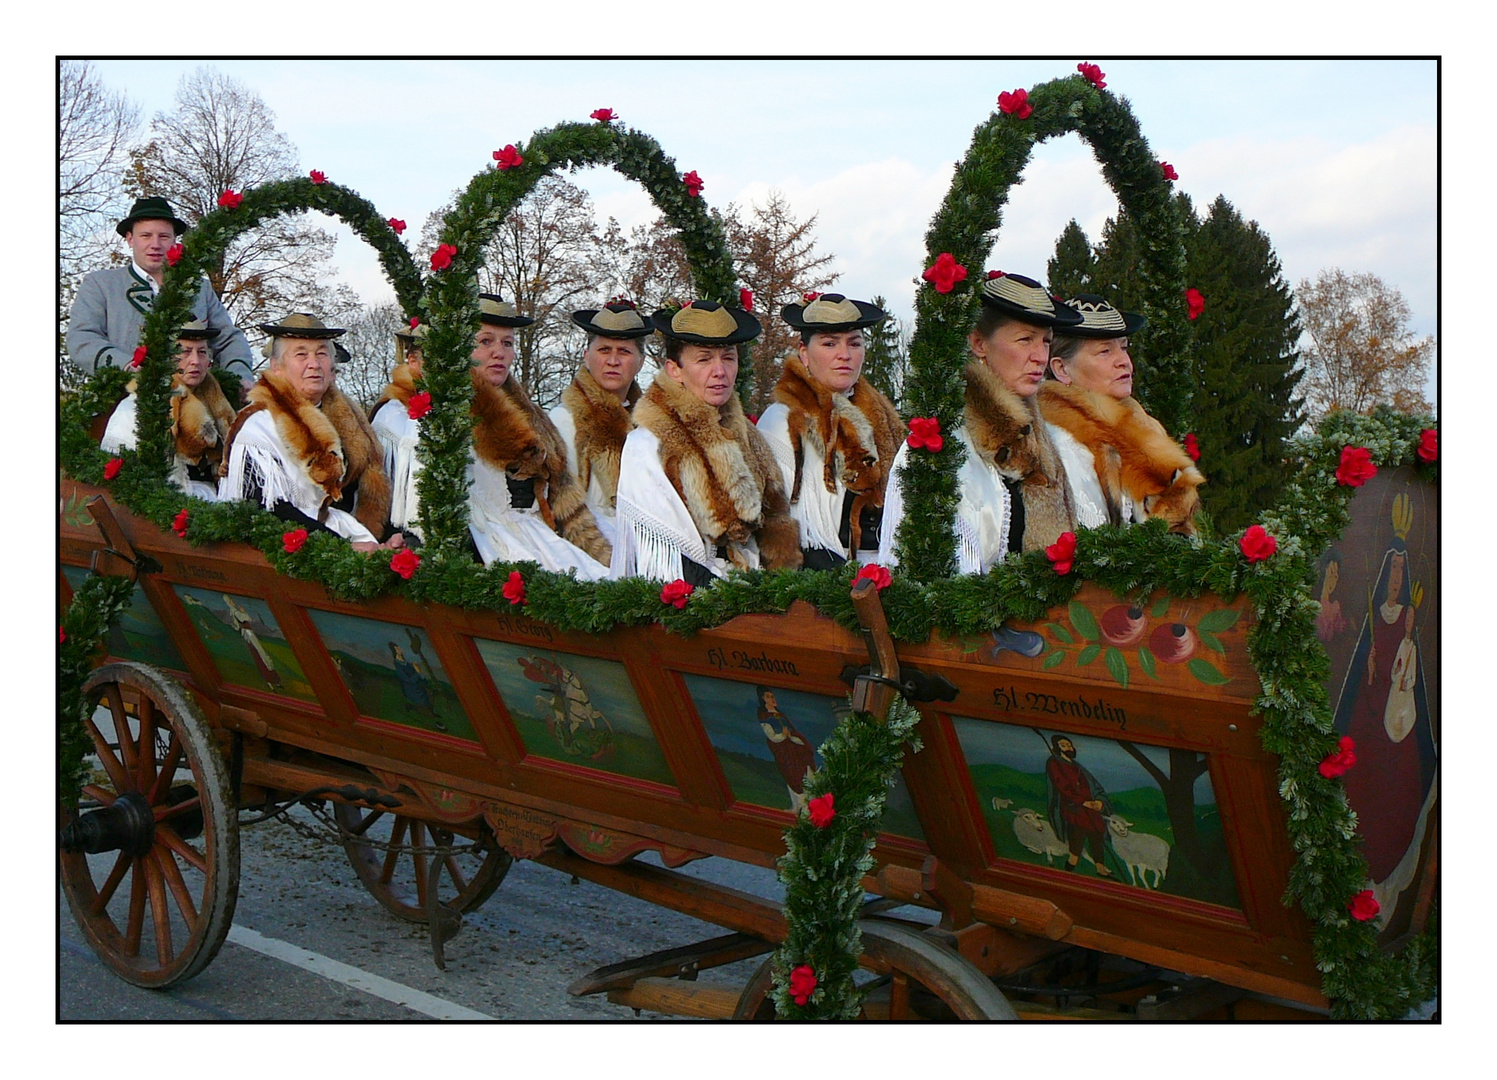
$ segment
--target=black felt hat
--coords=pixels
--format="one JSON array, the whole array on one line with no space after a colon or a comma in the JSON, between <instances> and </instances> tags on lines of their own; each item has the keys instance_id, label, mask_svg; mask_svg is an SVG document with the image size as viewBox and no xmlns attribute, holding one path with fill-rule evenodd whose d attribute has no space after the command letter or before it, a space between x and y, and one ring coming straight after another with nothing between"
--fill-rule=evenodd
<instances>
[{"instance_id":1,"label":"black felt hat","mask_svg":"<svg viewBox=\"0 0 1497 1080\"><path fill-rule=\"evenodd\" d=\"M132 206L129 214L117 224L117 233L122 237L131 232L136 222L140 220L164 220L172 223L176 234L180 235L188 231L189 226L177 216L170 203L164 197L148 197L137 199Z\"/></svg>"},{"instance_id":2,"label":"black felt hat","mask_svg":"<svg viewBox=\"0 0 1497 1080\"><path fill-rule=\"evenodd\" d=\"M980 295L983 303L1027 324L1056 328L1058 332L1067 332L1082 321L1080 313L1059 302L1039 282L1021 275L1000 273L984 282Z\"/></svg>"},{"instance_id":3,"label":"black felt hat","mask_svg":"<svg viewBox=\"0 0 1497 1080\"><path fill-rule=\"evenodd\" d=\"M346 333L345 329L328 327L317 317L309 313L292 313L276 323L261 324L256 328L272 337L287 337L307 339L328 339L340 337Z\"/></svg>"},{"instance_id":4,"label":"black felt hat","mask_svg":"<svg viewBox=\"0 0 1497 1080\"><path fill-rule=\"evenodd\" d=\"M521 316L515 305L504 300L501 295L494 293L479 293L480 318L483 324L516 328L528 326L536 322L534 318Z\"/></svg>"},{"instance_id":5,"label":"black felt hat","mask_svg":"<svg viewBox=\"0 0 1497 1080\"><path fill-rule=\"evenodd\" d=\"M870 326L889 318L888 313L872 304L847 298L839 294L828 293L817 295L808 302L786 305L781 308L781 318L794 329L805 332L837 333Z\"/></svg>"},{"instance_id":6,"label":"black felt hat","mask_svg":"<svg viewBox=\"0 0 1497 1080\"><path fill-rule=\"evenodd\" d=\"M613 339L628 340L644 337L655 332L654 326L642 316L632 302L624 299L615 299L598 309L585 309L573 312L571 320L589 334Z\"/></svg>"},{"instance_id":7,"label":"black felt hat","mask_svg":"<svg viewBox=\"0 0 1497 1080\"><path fill-rule=\"evenodd\" d=\"M1078 294L1063 303L1081 316L1080 325L1059 327L1056 332L1066 336L1093 339L1108 339L1132 335L1148 324L1144 315L1117 310L1101 296L1094 294Z\"/></svg>"},{"instance_id":8,"label":"black felt hat","mask_svg":"<svg viewBox=\"0 0 1497 1080\"><path fill-rule=\"evenodd\" d=\"M741 309L729 308L713 301L696 300L674 312L667 309L656 310L651 317L654 328L664 335L687 343L714 346L732 345L755 339L762 331L762 324L751 314Z\"/></svg>"}]
</instances>

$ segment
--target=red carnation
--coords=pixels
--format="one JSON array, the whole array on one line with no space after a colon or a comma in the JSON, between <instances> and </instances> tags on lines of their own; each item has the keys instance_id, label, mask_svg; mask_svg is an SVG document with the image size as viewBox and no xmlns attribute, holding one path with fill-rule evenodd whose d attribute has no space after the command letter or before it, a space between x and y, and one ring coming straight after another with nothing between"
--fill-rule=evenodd
<instances>
[{"instance_id":1,"label":"red carnation","mask_svg":"<svg viewBox=\"0 0 1497 1080\"><path fill-rule=\"evenodd\" d=\"M238 207L242 203L243 195L230 190L225 190L218 198L217 202L220 207L228 209L233 209Z\"/></svg>"},{"instance_id":2,"label":"red carnation","mask_svg":"<svg viewBox=\"0 0 1497 1080\"><path fill-rule=\"evenodd\" d=\"M611 108L600 108L590 113L590 118L601 123L607 123L615 119L615 114Z\"/></svg>"},{"instance_id":3,"label":"red carnation","mask_svg":"<svg viewBox=\"0 0 1497 1080\"><path fill-rule=\"evenodd\" d=\"M1437 429L1426 429L1421 432L1419 444L1416 453L1419 459L1427 463L1433 463L1437 458L1438 453L1437 449L1438 433Z\"/></svg>"},{"instance_id":4,"label":"red carnation","mask_svg":"<svg viewBox=\"0 0 1497 1080\"><path fill-rule=\"evenodd\" d=\"M1359 487L1376 474L1377 469L1371 458L1370 450L1363 447L1344 446L1336 473L1336 478L1339 484L1352 487Z\"/></svg>"},{"instance_id":5,"label":"red carnation","mask_svg":"<svg viewBox=\"0 0 1497 1080\"><path fill-rule=\"evenodd\" d=\"M147 355L147 348L143 345L136 348L129 366L133 369L140 367Z\"/></svg>"},{"instance_id":6,"label":"red carnation","mask_svg":"<svg viewBox=\"0 0 1497 1080\"><path fill-rule=\"evenodd\" d=\"M1200 451L1196 435L1193 433L1187 433L1184 438L1184 448L1187 454L1191 457L1192 461L1198 462L1200 459Z\"/></svg>"},{"instance_id":7,"label":"red carnation","mask_svg":"<svg viewBox=\"0 0 1497 1080\"><path fill-rule=\"evenodd\" d=\"M412 395L407 404L408 415L410 419L417 420L423 417L431 410L432 402L430 393L424 390Z\"/></svg>"},{"instance_id":8,"label":"red carnation","mask_svg":"<svg viewBox=\"0 0 1497 1080\"><path fill-rule=\"evenodd\" d=\"M698 197L705 184L694 169L684 175L682 179L687 189L687 192L690 197Z\"/></svg>"},{"instance_id":9,"label":"red carnation","mask_svg":"<svg viewBox=\"0 0 1497 1080\"><path fill-rule=\"evenodd\" d=\"M440 245L431 257L431 266L433 271L443 270L450 266L458 250L455 246L445 243Z\"/></svg>"},{"instance_id":10,"label":"red carnation","mask_svg":"<svg viewBox=\"0 0 1497 1080\"><path fill-rule=\"evenodd\" d=\"M303 528L300 528L283 533L283 550L289 554L293 554L301 548L308 538L308 531Z\"/></svg>"},{"instance_id":11,"label":"red carnation","mask_svg":"<svg viewBox=\"0 0 1497 1080\"><path fill-rule=\"evenodd\" d=\"M496 168L502 171L517 167L523 164L524 158L513 144L507 144L504 148L493 152L493 157L496 163Z\"/></svg>"},{"instance_id":12,"label":"red carnation","mask_svg":"<svg viewBox=\"0 0 1497 1080\"><path fill-rule=\"evenodd\" d=\"M169 248L165 256L167 263L171 266L176 266L181 260L184 254L184 248L182 244L178 243Z\"/></svg>"},{"instance_id":13,"label":"red carnation","mask_svg":"<svg viewBox=\"0 0 1497 1080\"><path fill-rule=\"evenodd\" d=\"M834 803L834 797L831 792L811 799L807 805L808 815L813 825L818 828L826 828L832 821L835 816Z\"/></svg>"},{"instance_id":14,"label":"red carnation","mask_svg":"<svg viewBox=\"0 0 1497 1080\"><path fill-rule=\"evenodd\" d=\"M512 571L508 577L502 589L502 594L512 605L521 606L526 603L526 594L525 585L522 574L518 571Z\"/></svg>"},{"instance_id":15,"label":"red carnation","mask_svg":"<svg viewBox=\"0 0 1497 1080\"><path fill-rule=\"evenodd\" d=\"M181 538L185 538L187 528L189 519L189 510L183 507L174 518L172 524L173 531Z\"/></svg>"},{"instance_id":16,"label":"red carnation","mask_svg":"<svg viewBox=\"0 0 1497 1080\"><path fill-rule=\"evenodd\" d=\"M796 1005L802 1006L806 1005L812 992L817 988L818 980L813 970L808 964L801 964L791 970L789 981L789 992Z\"/></svg>"},{"instance_id":17,"label":"red carnation","mask_svg":"<svg viewBox=\"0 0 1497 1080\"><path fill-rule=\"evenodd\" d=\"M752 291L746 288L741 288L739 295L740 306L747 312L752 312L754 299Z\"/></svg>"},{"instance_id":18,"label":"red carnation","mask_svg":"<svg viewBox=\"0 0 1497 1080\"><path fill-rule=\"evenodd\" d=\"M818 292L807 292L803 294L803 302L806 304L810 304L819 298L822 294Z\"/></svg>"},{"instance_id":19,"label":"red carnation","mask_svg":"<svg viewBox=\"0 0 1497 1080\"><path fill-rule=\"evenodd\" d=\"M907 438L907 444L913 449L926 449L933 453L940 452L944 444L943 437L940 433L940 424L937 417L924 418L915 416L908 423L911 434Z\"/></svg>"},{"instance_id":20,"label":"red carnation","mask_svg":"<svg viewBox=\"0 0 1497 1080\"><path fill-rule=\"evenodd\" d=\"M685 607L689 597L695 588L682 579L676 579L663 587L660 594L662 603L669 604L681 609Z\"/></svg>"},{"instance_id":21,"label":"red carnation","mask_svg":"<svg viewBox=\"0 0 1497 1080\"><path fill-rule=\"evenodd\" d=\"M390 569L404 579L409 581L421 562L420 556L408 548L400 548L392 558L390 564Z\"/></svg>"},{"instance_id":22,"label":"red carnation","mask_svg":"<svg viewBox=\"0 0 1497 1080\"><path fill-rule=\"evenodd\" d=\"M388 221L389 226L399 235L402 234L406 227L406 221L392 217Z\"/></svg>"},{"instance_id":23,"label":"red carnation","mask_svg":"<svg viewBox=\"0 0 1497 1080\"><path fill-rule=\"evenodd\" d=\"M1349 770L1356 762L1355 746L1353 738L1344 735L1339 741L1339 747L1337 751L1328 755L1320 762L1318 769L1322 776L1329 779L1341 776Z\"/></svg>"},{"instance_id":24,"label":"red carnation","mask_svg":"<svg viewBox=\"0 0 1497 1080\"><path fill-rule=\"evenodd\" d=\"M314 185L323 185L326 181L326 175L320 170L313 169L309 173L311 181Z\"/></svg>"},{"instance_id":25,"label":"red carnation","mask_svg":"<svg viewBox=\"0 0 1497 1080\"><path fill-rule=\"evenodd\" d=\"M1006 273L1000 270L991 270L986 273L987 280L993 280L1005 277Z\"/></svg>"},{"instance_id":26,"label":"red carnation","mask_svg":"<svg viewBox=\"0 0 1497 1080\"><path fill-rule=\"evenodd\" d=\"M1205 298L1196 288L1192 287L1186 289L1184 294L1187 302L1187 316L1189 320L1193 321L1199 317L1205 308Z\"/></svg>"},{"instance_id":27,"label":"red carnation","mask_svg":"<svg viewBox=\"0 0 1497 1080\"><path fill-rule=\"evenodd\" d=\"M967 277L967 269L956 261L949 252L942 252L935 262L923 272L922 277L933 285L938 293L945 294L950 293L955 285Z\"/></svg>"},{"instance_id":28,"label":"red carnation","mask_svg":"<svg viewBox=\"0 0 1497 1080\"><path fill-rule=\"evenodd\" d=\"M854 580L870 580L874 582L876 589L880 591L888 587L892 580L890 572L880 564L870 563L861 568Z\"/></svg>"},{"instance_id":29,"label":"red carnation","mask_svg":"<svg viewBox=\"0 0 1497 1080\"><path fill-rule=\"evenodd\" d=\"M1077 539L1075 533L1071 531L1061 533L1055 543L1045 548L1045 554L1050 561L1055 572L1062 575L1070 573L1073 567L1077 546Z\"/></svg>"},{"instance_id":30,"label":"red carnation","mask_svg":"<svg viewBox=\"0 0 1497 1080\"><path fill-rule=\"evenodd\" d=\"M1097 89L1106 88L1105 75L1097 64L1091 63L1079 63L1076 69Z\"/></svg>"},{"instance_id":31,"label":"red carnation","mask_svg":"<svg viewBox=\"0 0 1497 1080\"><path fill-rule=\"evenodd\" d=\"M409 327L413 330L420 326L420 318L412 316L408 321Z\"/></svg>"},{"instance_id":32,"label":"red carnation","mask_svg":"<svg viewBox=\"0 0 1497 1080\"><path fill-rule=\"evenodd\" d=\"M1159 164L1165 179L1172 181L1178 180L1178 174L1174 167L1168 161L1160 161Z\"/></svg>"},{"instance_id":33,"label":"red carnation","mask_svg":"<svg viewBox=\"0 0 1497 1080\"><path fill-rule=\"evenodd\" d=\"M104 467L103 476L106 481L111 481L117 477L123 465L123 458L116 457L109 460Z\"/></svg>"},{"instance_id":34,"label":"red carnation","mask_svg":"<svg viewBox=\"0 0 1497 1080\"><path fill-rule=\"evenodd\" d=\"M61 626L59 626L59 644L65 643L66 639L66 634L64 628Z\"/></svg>"},{"instance_id":35,"label":"red carnation","mask_svg":"<svg viewBox=\"0 0 1497 1080\"><path fill-rule=\"evenodd\" d=\"M1348 902L1347 907L1353 917L1359 921L1365 922L1374 918L1380 913L1380 906L1371 889L1364 889L1352 897Z\"/></svg>"},{"instance_id":36,"label":"red carnation","mask_svg":"<svg viewBox=\"0 0 1497 1080\"><path fill-rule=\"evenodd\" d=\"M1239 542L1240 549L1249 563L1261 562L1277 552L1277 540L1260 525L1255 524L1247 529Z\"/></svg>"},{"instance_id":37,"label":"red carnation","mask_svg":"<svg viewBox=\"0 0 1497 1080\"><path fill-rule=\"evenodd\" d=\"M998 97L998 106L1000 111L1006 114L1014 115L1018 119L1024 119L1029 117L1033 110L1029 103L1027 90L1021 88L1010 92L1001 92Z\"/></svg>"}]
</instances>

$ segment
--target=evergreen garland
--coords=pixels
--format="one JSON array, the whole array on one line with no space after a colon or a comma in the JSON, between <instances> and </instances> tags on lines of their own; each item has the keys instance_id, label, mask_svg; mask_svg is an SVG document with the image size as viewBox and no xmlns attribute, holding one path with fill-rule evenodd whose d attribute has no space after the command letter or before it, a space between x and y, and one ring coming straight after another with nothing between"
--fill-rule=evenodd
<instances>
[{"instance_id":1,"label":"evergreen garland","mask_svg":"<svg viewBox=\"0 0 1497 1080\"><path fill-rule=\"evenodd\" d=\"M62 620L58 662L58 717L59 797L63 805L75 805L89 774L84 760L93 750L93 743L85 725L91 713L82 687L94 665L104 634L130 602L134 584L126 577L91 575L78 587Z\"/></svg>"}]
</instances>

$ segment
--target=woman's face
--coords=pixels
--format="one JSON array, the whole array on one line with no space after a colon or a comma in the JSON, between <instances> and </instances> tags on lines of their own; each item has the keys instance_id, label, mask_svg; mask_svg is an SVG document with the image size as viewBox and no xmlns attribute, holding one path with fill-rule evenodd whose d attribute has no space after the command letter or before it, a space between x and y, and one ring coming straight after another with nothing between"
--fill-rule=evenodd
<instances>
[{"instance_id":1,"label":"woman's face","mask_svg":"<svg viewBox=\"0 0 1497 1080\"><path fill-rule=\"evenodd\" d=\"M597 336L592 339L584 354L584 362L596 382L604 389L617 395L624 400L643 363L643 352L639 339L619 339Z\"/></svg>"},{"instance_id":2,"label":"woman's face","mask_svg":"<svg viewBox=\"0 0 1497 1080\"><path fill-rule=\"evenodd\" d=\"M1126 336L1108 339L1084 339L1071 359L1065 360L1058 356L1051 359L1051 366L1059 382L1071 384L1120 400L1130 396L1133 388L1133 367Z\"/></svg>"},{"instance_id":3,"label":"woman's face","mask_svg":"<svg viewBox=\"0 0 1497 1080\"><path fill-rule=\"evenodd\" d=\"M985 338L974 330L968 339L971 350L1012 392L1024 398L1032 397L1040 387L1049 358L1049 350L1054 334L1053 329L1014 321L1007 321Z\"/></svg>"},{"instance_id":4,"label":"woman's face","mask_svg":"<svg viewBox=\"0 0 1497 1080\"><path fill-rule=\"evenodd\" d=\"M1388 603L1396 603L1400 595L1403 581L1405 556L1395 552L1390 561L1387 593L1385 598Z\"/></svg>"},{"instance_id":5,"label":"woman's face","mask_svg":"<svg viewBox=\"0 0 1497 1080\"><path fill-rule=\"evenodd\" d=\"M761 702L766 711L772 713L777 712L777 701L773 692L765 691L761 696Z\"/></svg>"},{"instance_id":6,"label":"woman's face","mask_svg":"<svg viewBox=\"0 0 1497 1080\"><path fill-rule=\"evenodd\" d=\"M844 332L812 334L810 341L799 344L799 355L814 380L831 391L841 393L850 390L857 382L865 359L866 347L861 329Z\"/></svg>"},{"instance_id":7,"label":"woman's face","mask_svg":"<svg viewBox=\"0 0 1497 1080\"><path fill-rule=\"evenodd\" d=\"M1331 561L1326 565L1323 586L1323 595L1328 596L1334 592L1339 582L1339 562Z\"/></svg>"},{"instance_id":8,"label":"woman's face","mask_svg":"<svg viewBox=\"0 0 1497 1080\"><path fill-rule=\"evenodd\" d=\"M667 376L676 381L704 402L714 407L720 407L728 402L734 392L739 363L737 346L711 346L695 344L684 344L677 360L666 360L663 369Z\"/></svg>"},{"instance_id":9,"label":"woman's face","mask_svg":"<svg viewBox=\"0 0 1497 1080\"><path fill-rule=\"evenodd\" d=\"M195 389L203 382L209 370L210 360L208 345L205 340L184 339L178 341L180 351L177 356L177 369L183 385L189 389Z\"/></svg>"},{"instance_id":10,"label":"woman's face","mask_svg":"<svg viewBox=\"0 0 1497 1080\"><path fill-rule=\"evenodd\" d=\"M475 344L471 356L473 366L479 369L482 376L491 386L498 388L504 385L515 357L515 329L511 327L497 326L485 324L481 326L475 338Z\"/></svg>"},{"instance_id":11,"label":"woman's face","mask_svg":"<svg viewBox=\"0 0 1497 1080\"><path fill-rule=\"evenodd\" d=\"M406 363L410 373L413 378L420 378L422 374L422 367L424 359L423 351L419 346L406 353Z\"/></svg>"}]
</instances>

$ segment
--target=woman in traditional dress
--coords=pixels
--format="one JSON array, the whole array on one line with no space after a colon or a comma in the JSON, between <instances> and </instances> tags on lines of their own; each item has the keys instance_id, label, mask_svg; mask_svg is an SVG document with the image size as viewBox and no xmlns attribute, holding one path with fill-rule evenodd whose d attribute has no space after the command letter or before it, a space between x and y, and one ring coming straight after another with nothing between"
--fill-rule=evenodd
<instances>
[{"instance_id":1,"label":"woman in traditional dress","mask_svg":"<svg viewBox=\"0 0 1497 1080\"><path fill-rule=\"evenodd\" d=\"M814 770L816 762L816 750L778 707L777 700L772 690L762 686L755 686L755 692L759 702L757 717L765 737L767 746L786 785L790 800L790 810L797 813L805 807L804 781L808 773Z\"/></svg>"},{"instance_id":2,"label":"woman in traditional dress","mask_svg":"<svg viewBox=\"0 0 1497 1080\"><path fill-rule=\"evenodd\" d=\"M789 512L778 465L764 437L746 420L735 391L739 344L757 337L762 325L751 314L710 301L694 301L675 311L659 310L650 317L665 339L665 360L654 381L634 409L635 429L624 444L617 497L618 529L611 572L616 578L639 575L670 582L682 579L694 586L708 585L734 568L800 567L802 561L798 529Z\"/></svg>"},{"instance_id":3,"label":"woman in traditional dress","mask_svg":"<svg viewBox=\"0 0 1497 1080\"><path fill-rule=\"evenodd\" d=\"M419 536L417 483L421 470L417 453L420 431L419 415L411 416L410 400L418 394L424 358L423 342L427 328L422 324L408 330L396 331L397 366L392 371L389 383L369 411L370 423L384 450L384 467L392 488L390 518L393 525Z\"/></svg>"},{"instance_id":4,"label":"woman in traditional dress","mask_svg":"<svg viewBox=\"0 0 1497 1080\"><path fill-rule=\"evenodd\" d=\"M893 404L861 375L866 351L863 330L886 319L889 315L874 305L835 294L822 294L782 308L781 317L802 336L796 355L787 356L771 403L756 424L773 450L801 537L804 566L813 569L833 569L853 557L863 564L877 560L887 474L903 436L903 426Z\"/></svg>"},{"instance_id":5,"label":"woman in traditional dress","mask_svg":"<svg viewBox=\"0 0 1497 1080\"><path fill-rule=\"evenodd\" d=\"M199 319L183 325L178 334L177 372L173 375L170 396L174 452L169 481L187 494L210 501L217 499L217 476L226 434L233 423L235 412L211 372L209 342L219 333ZM110 415L100 447L111 454L136 447L137 402L135 382L130 381L127 395Z\"/></svg>"},{"instance_id":6,"label":"woman in traditional dress","mask_svg":"<svg viewBox=\"0 0 1497 1080\"><path fill-rule=\"evenodd\" d=\"M1329 644L1350 626L1343 613L1341 601L1333 597L1340 580L1341 556L1339 550L1333 546L1320 558L1322 574L1319 600L1320 612L1316 620L1316 635L1323 644Z\"/></svg>"}]
</instances>

